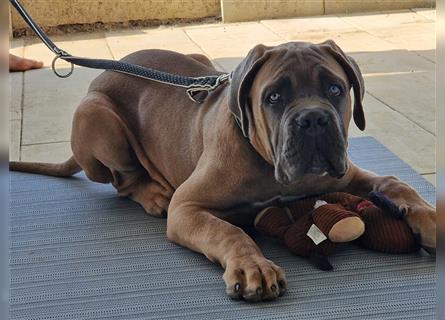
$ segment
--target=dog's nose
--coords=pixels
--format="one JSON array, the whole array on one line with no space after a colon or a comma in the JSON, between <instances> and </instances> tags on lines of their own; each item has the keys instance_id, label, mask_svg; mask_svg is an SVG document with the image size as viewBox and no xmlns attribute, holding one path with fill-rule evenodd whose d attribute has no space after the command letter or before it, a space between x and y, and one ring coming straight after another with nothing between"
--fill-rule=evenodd
<instances>
[{"instance_id":1,"label":"dog's nose","mask_svg":"<svg viewBox=\"0 0 445 320\"><path fill-rule=\"evenodd\" d=\"M326 111L316 109L314 110L310 110L304 111L295 119L297 126L301 128L306 133L310 135L317 135L321 134L325 131L325 127L327 126L329 121L329 117Z\"/></svg>"}]
</instances>

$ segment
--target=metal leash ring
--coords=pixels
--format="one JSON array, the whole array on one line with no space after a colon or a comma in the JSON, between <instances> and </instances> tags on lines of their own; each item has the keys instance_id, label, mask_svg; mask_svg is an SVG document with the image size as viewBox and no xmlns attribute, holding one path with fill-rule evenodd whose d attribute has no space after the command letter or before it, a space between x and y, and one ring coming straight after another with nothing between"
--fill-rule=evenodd
<instances>
[{"instance_id":1,"label":"metal leash ring","mask_svg":"<svg viewBox=\"0 0 445 320\"><path fill-rule=\"evenodd\" d=\"M58 56L55 56L52 62L52 69L56 76L57 76L61 78L67 78L73 74L74 68L74 64L71 62L69 62L71 66L71 67L70 71L66 74L61 74L57 72L55 64L58 59L61 58L61 55L56 55Z\"/></svg>"}]
</instances>

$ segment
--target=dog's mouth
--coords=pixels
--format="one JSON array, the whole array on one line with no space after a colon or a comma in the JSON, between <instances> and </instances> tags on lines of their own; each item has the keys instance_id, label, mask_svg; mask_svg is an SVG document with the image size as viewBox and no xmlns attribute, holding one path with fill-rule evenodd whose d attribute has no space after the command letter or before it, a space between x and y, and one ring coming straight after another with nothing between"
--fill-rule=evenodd
<instances>
[{"instance_id":1,"label":"dog's mouth","mask_svg":"<svg viewBox=\"0 0 445 320\"><path fill-rule=\"evenodd\" d=\"M347 168L346 138L342 131L338 125L334 124L326 128L323 134L314 136L312 135L302 134L298 127L289 127L287 133L283 134L283 142L275 162L275 179L279 182L286 185L292 184L296 182L303 176L309 174L320 176L330 176L339 179L345 175Z\"/></svg>"},{"instance_id":2,"label":"dog's mouth","mask_svg":"<svg viewBox=\"0 0 445 320\"><path fill-rule=\"evenodd\" d=\"M330 176L339 179L345 175L347 168L347 162L345 156L334 155L328 158L322 154L324 152L316 152L311 155L305 153L307 157L313 159L305 159L301 165L302 160L298 157L287 157L285 156L281 157L281 161L275 166L275 177L278 182L286 185L294 183L298 181L298 179L305 175L310 174L320 176Z\"/></svg>"}]
</instances>

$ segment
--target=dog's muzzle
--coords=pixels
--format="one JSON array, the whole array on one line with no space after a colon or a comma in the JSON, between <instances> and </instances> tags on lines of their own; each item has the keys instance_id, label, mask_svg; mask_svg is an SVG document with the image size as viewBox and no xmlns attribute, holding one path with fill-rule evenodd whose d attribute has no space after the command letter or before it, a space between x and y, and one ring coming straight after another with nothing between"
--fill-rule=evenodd
<instances>
[{"instance_id":1,"label":"dog's muzzle","mask_svg":"<svg viewBox=\"0 0 445 320\"><path fill-rule=\"evenodd\" d=\"M334 111L327 110L324 108L307 108L288 116L284 122L281 149L275 165L275 176L278 181L285 184L290 184L297 181L300 177L306 174L324 175L328 174L333 177L338 178L342 177L345 173L347 168L346 143L346 139L342 125Z\"/></svg>"},{"instance_id":2,"label":"dog's muzzle","mask_svg":"<svg viewBox=\"0 0 445 320\"><path fill-rule=\"evenodd\" d=\"M314 137L325 133L330 120L327 111L318 109L312 110L305 110L298 115L294 120L296 124L300 129L303 134L308 135Z\"/></svg>"}]
</instances>

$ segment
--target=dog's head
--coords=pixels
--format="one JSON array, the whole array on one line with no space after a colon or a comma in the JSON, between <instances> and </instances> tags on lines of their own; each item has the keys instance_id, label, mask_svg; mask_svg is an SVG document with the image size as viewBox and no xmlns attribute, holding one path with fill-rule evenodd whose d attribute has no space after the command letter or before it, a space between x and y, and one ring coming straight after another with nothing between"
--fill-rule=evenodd
<instances>
[{"instance_id":1,"label":"dog's head","mask_svg":"<svg viewBox=\"0 0 445 320\"><path fill-rule=\"evenodd\" d=\"M305 174L328 175L339 178L344 175L347 169L347 133L352 114L356 125L362 130L366 127L362 104L364 92L363 78L355 61L344 53L333 41L327 41L320 44L314 44L303 42L292 42L273 47L259 45L252 49L247 56L233 72L230 90L229 106L244 134L263 158L275 167L275 179L284 184L291 184ZM354 92L354 107L352 112L350 92L352 87Z\"/></svg>"}]
</instances>

